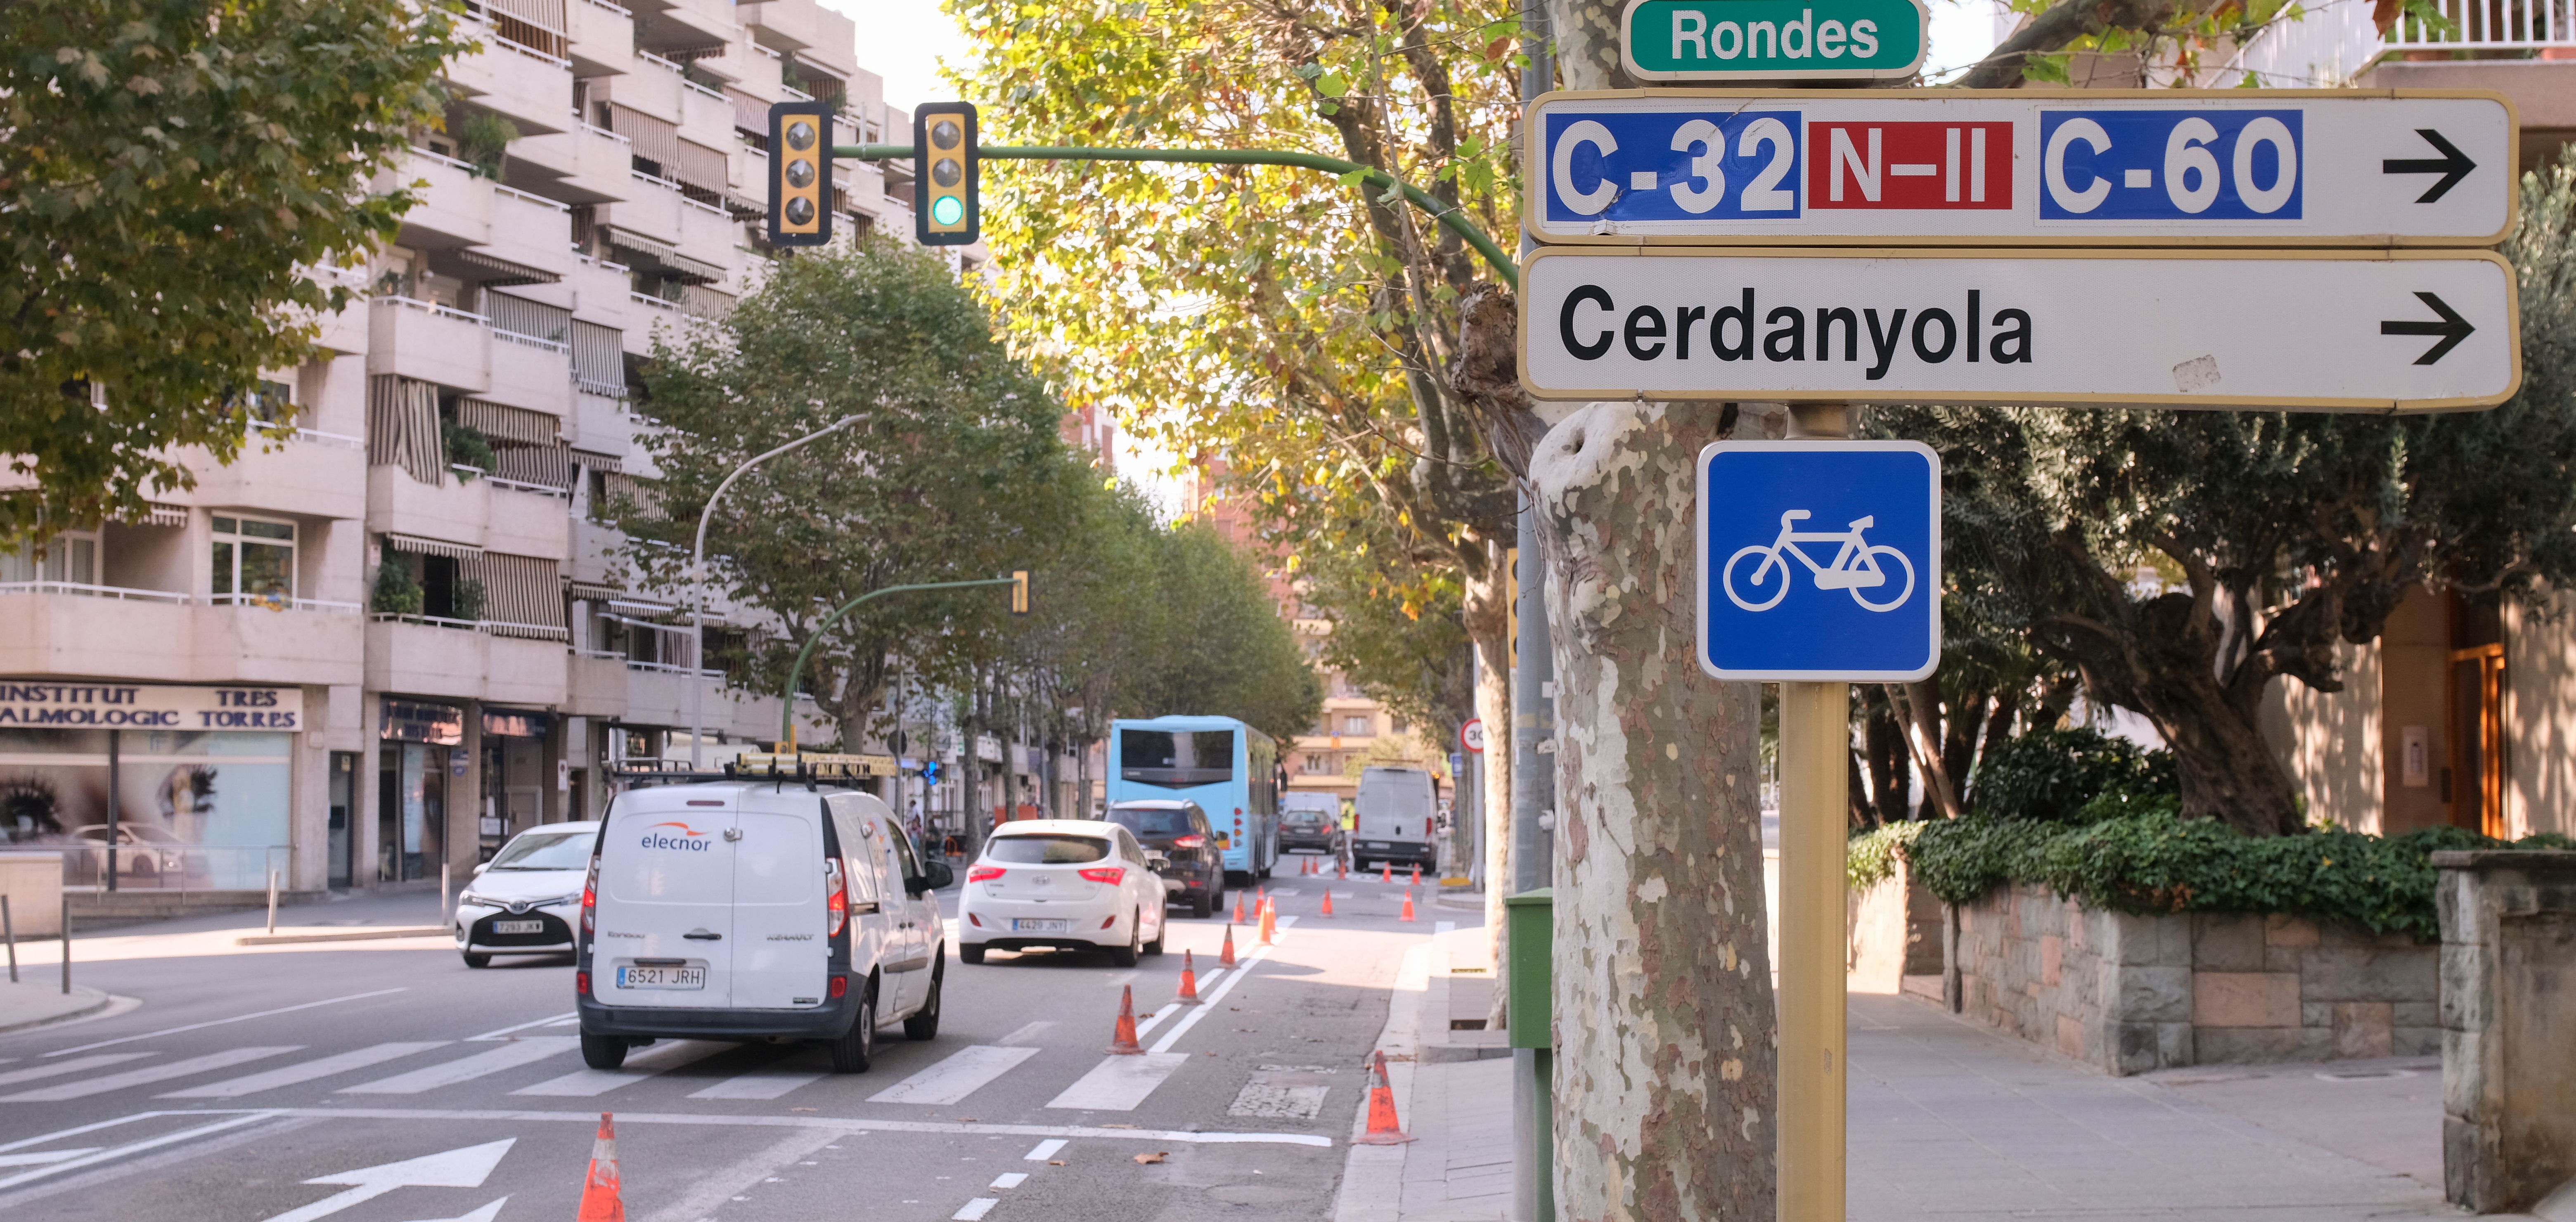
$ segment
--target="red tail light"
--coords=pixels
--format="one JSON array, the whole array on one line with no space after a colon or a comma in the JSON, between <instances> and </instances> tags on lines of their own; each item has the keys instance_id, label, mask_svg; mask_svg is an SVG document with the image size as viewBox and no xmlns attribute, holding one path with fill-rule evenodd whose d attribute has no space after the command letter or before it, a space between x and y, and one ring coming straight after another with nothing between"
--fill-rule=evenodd
<instances>
[{"instance_id":1,"label":"red tail light","mask_svg":"<svg viewBox=\"0 0 2576 1222\"><path fill-rule=\"evenodd\" d=\"M1002 877L1006 872L1002 867L987 865L975 865L970 867L966 878L969 883L988 881Z\"/></svg>"},{"instance_id":2,"label":"red tail light","mask_svg":"<svg viewBox=\"0 0 2576 1222\"><path fill-rule=\"evenodd\" d=\"M1082 869L1077 872L1081 878L1098 883L1114 885L1123 880L1124 867L1096 867Z\"/></svg>"},{"instance_id":3,"label":"red tail light","mask_svg":"<svg viewBox=\"0 0 2576 1222\"><path fill-rule=\"evenodd\" d=\"M828 994L829 998L838 1000L847 994L847 978L840 975L834 975L829 978Z\"/></svg>"},{"instance_id":4,"label":"red tail light","mask_svg":"<svg viewBox=\"0 0 2576 1222\"><path fill-rule=\"evenodd\" d=\"M1207 838L1194 834L1176 837L1172 843L1174 848L1195 848L1204 847Z\"/></svg>"},{"instance_id":5,"label":"red tail light","mask_svg":"<svg viewBox=\"0 0 2576 1222\"><path fill-rule=\"evenodd\" d=\"M585 997L590 996L590 974L586 971L576 971L576 990L577 996Z\"/></svg>"},{"instance_id":6,"label":"red tail light","mask_svg":"<svg viewBox=\"0 0 2576 1222\"><path fill-rule=\"evenodd\" d=\"M598 864L594 857L586 875L580 906L580 916L582 929L585 934L595 932L596 880ZM588 992L586 982L581 991L585 996Z\"/></svg>"},{"instance_id":7,"label":"red tail light","mask_svg":"<svg viewBox=\"0 0 2576 1222\"><path fill-rule=\"evenodd\" d=\"M828 895L827 902L827 936L838 937L846 926L849 915L849 902L845 870L840 859L827 859L826 866ZM834 977L836 987L840 978Z\"/></svg>"}]
</instances>

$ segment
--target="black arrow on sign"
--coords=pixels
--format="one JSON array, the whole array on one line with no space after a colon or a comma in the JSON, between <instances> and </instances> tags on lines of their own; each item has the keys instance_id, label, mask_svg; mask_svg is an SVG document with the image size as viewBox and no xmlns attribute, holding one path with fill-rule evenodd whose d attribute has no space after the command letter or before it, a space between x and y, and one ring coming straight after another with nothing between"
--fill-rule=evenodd
<instances>
[{"instance_id":1,"label":"black arrow on sign","mask_svg":"<svg viewBox=\"0 0 2576 1222\"><path fill-rule=\"evenodd\" d=\"M2383 174L2439 174L2444 175L2423 193L2415 202L2430 203L2437 201L2477 166L2475 162L2462 153L2434 129L2416 129L2418 134L2444 156L2438 158L2416 159L2387 159L2383 161Z\"/></svg>"},{"instance_id":2,"label":"black arrow on sign","mask_svg":"<svg viewBox=\"0 0 2576 1222\"><path fill-rule=\"evenodd\" d=\"M2440 321L2383 321L2380 328L2383 335L2439 336L2442 340L2416 359L2415 364L2426 365L2434 364L2476 329L2434 293L2419 291L2413 294L2440 316Z\"/></svg>"}]
</instances>

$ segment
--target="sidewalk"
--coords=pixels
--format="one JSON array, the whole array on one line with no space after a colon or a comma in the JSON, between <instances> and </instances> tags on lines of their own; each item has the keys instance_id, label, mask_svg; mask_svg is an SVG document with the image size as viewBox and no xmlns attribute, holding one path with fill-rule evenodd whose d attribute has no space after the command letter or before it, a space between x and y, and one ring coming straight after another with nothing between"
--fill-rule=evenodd
<instances>
[{"instance_id":1,"label":"sidewalk","mask_svg":"<svg viewBox=\"0 0 2576 1222\"><path fill-rule=\"evenodd\" d=\"M4 972L0 972L0 1034L89 1015L110 1007L117 999L100 990L75 984L70 993L61 991L58 969L36 972L22 962L19 984L9 983Z\"/></svg>"},{"instance_id":2,"label":"sidewalk","mask_svg":"<svg viewBox=\"0 0 2576 1222\"><path fill-rule=\"evenodd\" d=\"M2441 1199L2440 1063L2427 1059L2191 1068L2122 1080L1962 1022L1919 998L1854 993L1851 997L1847 1216L1853 1222L2159 1219L2168 1222L2337 1222L2463 1218ZM1502 1222L1512 1199L1510 1060L1416 1063L1397 1094L1413 1144L1403 1148L1400 1204L1367 1215L1404 1222ZM1418 1030L1424 1046L1440 1037L1426 1012ZM1451 940L1425 947L1433 973ZM1342 1217L1349 1220L1352 1192L1346 1183Z\"/></svg>"}]
</instances>

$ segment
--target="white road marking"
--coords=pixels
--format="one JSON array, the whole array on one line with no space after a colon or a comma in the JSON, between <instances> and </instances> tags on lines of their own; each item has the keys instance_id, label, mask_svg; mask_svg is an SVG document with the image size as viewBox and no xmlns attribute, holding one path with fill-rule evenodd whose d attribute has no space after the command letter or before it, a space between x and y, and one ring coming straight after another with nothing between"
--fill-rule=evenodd
<instances>
[{"instance_id":1,"label":"white road marking","mask_svg":"<svg viewBox=\"0 0 2576 1222\"><path fill-rule=\"evenodd\" d=\"M664 1043L630 1056L624 1065L615 1070L583 1069L512 1091L511 1095L549 1097L594 1097L686 1065L736 1046L722 1041L681 1040Z\"/></svg>"},{"instance_id":2,"label":"white road marking","mask_svg":"<svg viewBox=\"0 0 2576 1222\"><path fill-rule=\"evenodd\" d=\"M871 1096L869 1102L940 1105L956 1103L1038 1053L1037 1047L1012 1048L972 1045Z\"/></svg>"},{"instance_id":3,"label":"white road marking","mask_svg":"<svg viewBox=\"0 0 2576 1222\"><path fill-rule=\"evenodd\" d=\"M0 1178L0 1190L83 1167L112 1161L160 1147L248 1125L273 1118L276 1113L256 1111L225 1118L215 1122L114 1147ZM11 1144L10 1148L38 1143L78 1133L115 1126L137 1119L187 1113L148 1112L142 1114L84 1126Z\"/></svg>"},{"instance_id":4,"label":"white road marking","mask_svg":"<svg viewBox=\"0 0 2576 1222\"><path fill-rule=\"evenodd\" d=\"M143 1034L111 1039L59 1050L44 1055L49 1058L223 1025L357 1000L383 996L406 991L402 986L339 997L226 1018L181 1026Z\"/></svg>"},{"instance_id":5,"label":"white road marking","mask_svg":"<svg viewBox=\"0 0 2576 1222\"><path fill-rule=\"evenodd\" d=\"M0 1087L73 1073L101 1066L141 1059L160 1054L147 1052L135 1053L100 1054L57 1063L0 1073Z\"/></svg>"},{"instance_id":6,"label":"white road marking","mask_svg":"<svg viewBox=\"0 0 2576 1222\"><path fill-rule=\"evenodd\" d=\"M1100 1063L1044 1106L1054 1109L1131 1111L1138 1106L1167 1078L1189 1059L1186 1054L1155 1053L1143 1055L1113 1055L1104 1057Z\"/></svg>"},{"instance_id":7,"label":"white road marking","mask_svg":"<svg viewBox=\"0 0 2576 1222\"><path fill-rule=\"evenodd\" d=\"M757 1070L724 1080L692 1093L688 1097L694 1099L732 1099L761 1100L776 1099L796 1089L822 1079L829 1075L824 1071L779 1066Z\"/></svg>"},{"instance_id":8,"label":"white road marking","mask_svg":"<svg viewBox=\"0 0 2576 1222\"><path fill-rule=\"evenodd\" d=\"M1041 1142L1023 1156L1025 1161L1047 1161L1064 1148L1067 1143L1064 1139L1050 1139Z\"/></svg>"},{"instance_id":9,"label":"white road marking","mask_svg":"<svg viewBox=\"0 0 2576 1222\"><path fill-rule=\"evenodd\" d=\"M1008 1172L997 1176L988 1187L995 1190L1005 1190L1016 1187L1030 1178L1027 1173L1017 1172Z\"/></svg>"},{"instance_id":10,"label":"white road marking","mask_svg":"<svg viewBox=\"0 0 2576 1222\"><path fill-rule=\"evenodd\" d=\"M578 1021L577 1012L567 1013L529 1021L466 1038L466 1042L487 1042L505 1039L517 1032L534 1028L557 1025L567 1020Z\"/></svg>"},{"instance_id":11,"label":"white road marking","mask_svg":"<svg viewBox=\"0 0 2576 1222\"><path fill-rule=\"evenodd\" d=\"M344 1191L270 1218L266 1222L313 1222L406 1186L479 1188L518 1139L507 1139L309 1179L301 1182L310 1185L347 1185Z\"/></svg>"},{"instance_id":12,"label":"white road marking","mask_svg":"<svg viewBox=\"0 0 2576 1222\"><path fill-rule=\"evenodd\" d=\"M1211 1011L1235 985L1248 976L1251 968L1271 953L1275 946L1257 947L1250 955L1240 960L1237 969L1213 989L1202 994L1202 1005L1191 1009L1175 1026L1153 1045L1150 1051L1155 1054L1165 1053L1205 1015ZM1294 924L1297 918L1282 918L1277 924L1283 929Z\"/></svg>"},{"instance_id":13,"label":"white road marking","mask_svg":"<svg viewBox=\"0 0 2576 1222\"><path fill-rule=\"evenodd\" d=\"M578 1037L525 1037L493 1049L410 1072L341 1089L337 1094L414 1094L475 1079L559 1055L577 1048Z\"/></svg>"},{"instance_id":14,"label":"white road marking","mask_svg":"<svg viewBox=\"0 0 2576 1222\"><path fill-rule=\"evenodd\" d=\"M1457 927L1456 922L1444 920L1435 923L1435 934L1447 934L1453 932Z\"/></svg>"},{"instance_id":15,"label":"white road marking","mask_svg":"<svg viewBox=\"0 0 2576 1222\"><path fill-rule=\"evenodd\" d=\"M973 1198L950 1216L952 1222L979 1222L995 1206L999 1203L999 1198Z\"/></svg>"},{"instance_id":16,"label":"white road marking","mask_svg":"<svg viewBox=\"0 0 2576 1222\"><path fill-rule=\"evenodd\" d=\"M76 1147L58 1150L11 1154L0 1154L0 1167L21 1166L40 1166L59 1162L93 1153L103 1147Z\"/></svg>"},{"instance_id":17,"label":"white road marking","mask_svg":"<svg viewBox=\"0 0 2576 1222\"><path fill-rule=\"evenodd\" d=\"M996 1041L997 1044L1008 1046L1032 1043L1046 1030L1054 1025L1053 1020L1037 1020L1026 1024Z\"/></svg>"},{"instance_id":18,"label":"white road marking","mask_svg":"<svg viewBox=\"0 0 2576 1222\"><path fill-rule=\"evenodd\" d=\"M314 1080L381 1063L447 1045L448 1041L383 1043L299 1064L163 1094L158 1098L230 1098Z\"/></svg>"},{"instance_id":19,"label":"white road marking","mask_svg":"<svg viewBox=\"0 0 2576 1222\"><path fill-rule=\"evenodd\" d=\"M208 1071L300 1050L302 1046L266 1046L236 1048L179 1061L17 1093L0 1098L4 1102L29 1102L70 1100Z\"/></svg>"}]
</instances>

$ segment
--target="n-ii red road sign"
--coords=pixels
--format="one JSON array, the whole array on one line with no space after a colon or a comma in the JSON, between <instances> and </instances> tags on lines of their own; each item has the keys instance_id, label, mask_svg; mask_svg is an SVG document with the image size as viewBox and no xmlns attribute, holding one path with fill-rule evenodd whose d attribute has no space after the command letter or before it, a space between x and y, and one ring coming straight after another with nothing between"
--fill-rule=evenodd
<instances>
[{"instance_id":1,"label":"n-ii red road sign","mask_svg":"<svg viewBox=\"0 0 2576 1222\"><path fill-rule=\"evenodd\" d=\"M1539 399L1654 397L2333 410L2424 411L2491 406L2511 397L2521 382L2516 285L2512 266L2489 252L1731 250L1546 248L1526 261L1520 298L1521 381Z\"/></svg>"},{"instance_id":2,"label":"n-ii red road sign","mask_svg":"<svg viewBox=\"0 0 2576 1222\"><path fill-rule=\"evenodd\" d=\"M2489 246L2515 223L2516 113L2499 93L2418 91L1664 90L1546 94L1529 106L1524 167L1525 226L1539 242L1575 244L1980 245Z\"/></svg>"}]
</instances>

